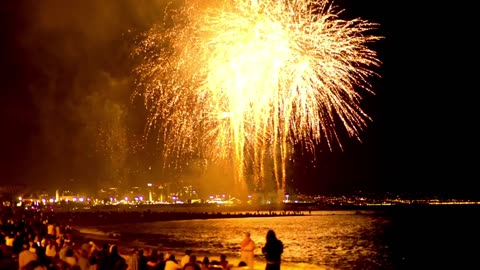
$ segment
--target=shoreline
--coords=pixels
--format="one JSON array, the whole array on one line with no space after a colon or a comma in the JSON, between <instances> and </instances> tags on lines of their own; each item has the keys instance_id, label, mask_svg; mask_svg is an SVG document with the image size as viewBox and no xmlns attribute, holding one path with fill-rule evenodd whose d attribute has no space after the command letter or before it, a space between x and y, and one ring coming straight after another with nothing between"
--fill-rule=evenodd
<instances>
[{"instance_id":1,"label":"shoreline","mask_svg":"<svg viewBox=\"0 0 480 270\"><path fill-rule=\"evenodd\" d=\"M155 249L166 254L174 254L178 262L184 254L185 249L190 249L189 247L175 249L169 248L164 249L162 247L134 241L129 242L121 239L96 237L89 234L77 233L73 236L72 241L76 244L73 246L76 250L82 248L82 245L91 241L97 246L101 245L106 243L110 245L117 245L120 255L124 258L130 269L131 261L131 257L135 248L140 249L144 248L152 250ZM282 262L282 269L287 270L335 270L335 268L324 266L314 265L306 263L300 263ZM191 249L193 254L197 256L197 261L202 261L204 257L209 257L210 261L220 261L220 254L215 254L205 251ZM254 270L265 270L265 260L262 254L258 251L255 253L254 264ZM240 260L240 253L239 251L237 255L231 254L227 255L227 259L232 266L231 270L240 269L249 269L244 267L238 267Z\"/></svg>"},{"instance_id":2,"label":"shoreline","mask_svg":"<svg viewBox=\"0 0 480 270\"><path fill-rule=\"evenodd\" d=\"M234 211L236 212L222 211L201 212L193 211L153 211L149 210L141 211L122 211L102 211L80 212L59 212L58 215L60 216L64 215L63 219L68 220L71 226L78 227L102 225L111 225L165 221L205 219L238 218L267 217L301 216L308 215L300 211Z\"/></svg>"},{"instance_id":3,"label":"shoreline","mask_svg":"<svg viewBox=\"0 0 480 270\"><path fill-rule=\"evenodd\" d=\"M156 250L160 252L174 254L178 261L183 256L185 249L191 249L196 256L198 261L200 261L206 256L210 258L210 261L215 260L219 260L221 254L212 253L207 249L197 249L186 246L181 248L162 247L160 244L156 244L140 237L130 237L127 235L114 235L101 228L94 226L76 226L72 235L72 243L75 243L74 248L81 248L83 244L93 241L95 245L100 246L104 244L115 245L117 246L121 255L126 261L128 265L131 260L131 256L135 248L139 249L146 248L152 250ZM335 270L335 268L324 266L311 264L303 262L282 262L282 269L287 270ZM254 270L265 270L265 260L258 247L254 259L255 263ZM238 269L247 269L237 266L240 261L240 250L237 253L233 252L227 254L227 260L234 266L231 270Z\"/></svg>"}]
</instances>

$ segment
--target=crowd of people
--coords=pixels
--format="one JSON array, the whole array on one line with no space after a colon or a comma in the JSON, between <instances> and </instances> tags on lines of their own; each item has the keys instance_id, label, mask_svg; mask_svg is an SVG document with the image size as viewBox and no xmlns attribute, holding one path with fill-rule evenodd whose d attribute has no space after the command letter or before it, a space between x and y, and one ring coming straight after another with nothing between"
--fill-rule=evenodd
<instances>
[{"instance_id":1,"label":"crowd of people","mask_svg":"<svg viewBox=\"0 0 480 270\"><path fill-rule=\"evenodd\" d=\"M0 211L0 269L37 270L155 270L229 270L239 269L253 270L256 245L247 232L243 241L239 244L240 260L237 264L230 263L225 254L220 254L218 259L207 256L200 257L191 250L186 250L179 259L172 253L150 248L134 248L127 254L121 253L117 245L106 243L99 245L91 241L82 243L80 239L73 239L72 229L72 219L67 215L50 212L28 212ZM268 230L266 237L266 242L261 251L265 258L265 270L279 270L283 248L283 243L277 239L274 230Z\"/></svg>"}]
</instances>

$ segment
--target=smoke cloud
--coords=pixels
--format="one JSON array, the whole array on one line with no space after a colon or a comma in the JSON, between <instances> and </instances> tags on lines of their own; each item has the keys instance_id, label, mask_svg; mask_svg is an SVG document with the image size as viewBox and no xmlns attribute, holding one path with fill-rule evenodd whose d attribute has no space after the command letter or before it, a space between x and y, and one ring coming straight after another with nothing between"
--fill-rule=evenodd
<instances>
[{"instance_id":1,"label":"smoke cloud","mask_svg":"<svg viewBox=\"0 0 480 270\"><path fill-rule=\"evenodd\" d=\"M141 104L131 102L132 86L132 60L130 56L135 37L160 19L168 1L138 1L48 0L44 1L11 1L2 7L3 22L7 30L1 33L5 41L1 55L8 67L4 72L6 93L2 102L2 121L7 126L1 140L5 150L4 159L1 166L5 176L0 183L14 182L47 189L79 188L92 191L103 185L127 183L146 176L141 174L149 161L139 151L146 147L137 145L143 135L144 118Z\"/></svg>"}]
</instances>

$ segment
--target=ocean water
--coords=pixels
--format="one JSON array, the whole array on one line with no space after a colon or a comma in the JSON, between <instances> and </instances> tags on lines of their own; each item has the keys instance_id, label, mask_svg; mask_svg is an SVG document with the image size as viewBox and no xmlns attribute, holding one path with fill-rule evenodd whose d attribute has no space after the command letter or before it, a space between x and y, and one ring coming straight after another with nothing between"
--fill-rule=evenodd
<instances>
[{"instance_id":1,"label":"ocean water","mask_svg":"<svg viewBox=\"0 0 480 270\"><path fill-rule=\"evenodd\" d=\"M278 238L283 241L285 248L282 258L282 269L428 269L476 269L480 269L480 236L479 207L448 207L437 206L431 207L388 208L371 210L315 211L310 215L290 217L286 216L172 221L167 221L121 225L109 225L80 228L81 232L100 242L121 241L121 245L132 247L150 246L165 252L172 252L180 257L185 249L192 249L198 257L208 256L212 259L217 259L221 253L225 253L232 263L237 263L239 258L239 244L247 231L251 233L253 239L257 244L255 269L264 269L264 261L260 249L264 244L267 230L272 229L276 232ZM107 237L113 232L120 234L120 240Z\"/></svg>"}]
</instances>

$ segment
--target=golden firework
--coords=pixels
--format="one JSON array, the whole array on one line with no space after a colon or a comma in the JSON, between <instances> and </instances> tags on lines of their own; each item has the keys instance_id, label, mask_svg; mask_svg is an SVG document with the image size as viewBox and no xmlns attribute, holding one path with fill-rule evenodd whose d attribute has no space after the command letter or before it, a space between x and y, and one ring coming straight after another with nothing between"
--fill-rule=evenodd
<instances>
[{"instance_id":1,"label":"golden firework","mask_svg":"<svg viewBox=\"0 0 480 270\"><path fill-rule=\"evenodd\" d=\"M195 0L186 2L180 7L167 9L163 23L154 27L147 33L136 51L145 59L137 70L139 91L151 113L148 128L158 128L165 146L166 166L177 167L176 161L188 158L203 158L211 162L225 162L233 167L236 183L253 183L256 188L261 188L271 175L281 196L285 193L287 173L287 161L292 157L294 145L300 143L310 152L322 141L327 143L340 142L337 135L338 124L345 129L350 137L358 137L370 118L360 107L361 96L360 89L373 93L368 78L379 75L373 69L381 64L375 51L369 48L369 44L382 38L372 33L378 25L359 18L348 20L341 19L342 11L337 9L330 1L314 0Z\"/></svg>"}]
</instances>

